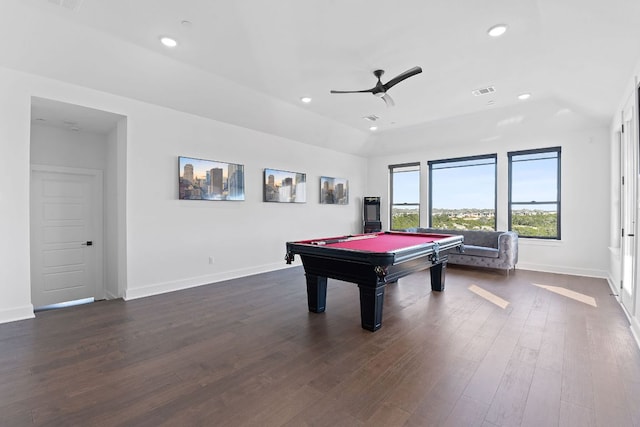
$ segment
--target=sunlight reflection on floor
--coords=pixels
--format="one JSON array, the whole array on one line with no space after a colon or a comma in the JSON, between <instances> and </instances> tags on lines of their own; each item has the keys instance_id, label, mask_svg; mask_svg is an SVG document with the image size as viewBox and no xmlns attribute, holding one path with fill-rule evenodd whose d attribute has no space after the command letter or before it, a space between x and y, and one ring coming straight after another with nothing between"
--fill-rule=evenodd
<instances>
[{"instance_id":1,"label":"sunlight reflection on floor","mask_svg":"<svg viewBox=\"0 0 640 427\"><path fill-rule=\"evenodd\" d=\"M592 306L597 308L597 304L595 298L589 296L581 293L577 292L561 287L552 286L533 283L533 285L550 291L555 293L572 299Z\"/></svg>"},{"instance_id":2,"label":"sunlight reflection on floor","mask_svg":"<svg viewBox=\"0 0 640 427\"><path fill-rule=\"evenodd\" d=\"M504 309L509 305L509 302L503 299L480 287L476 285L471 285L468 289L472 292L490 302Z\"/></svg>"}]
</instances>

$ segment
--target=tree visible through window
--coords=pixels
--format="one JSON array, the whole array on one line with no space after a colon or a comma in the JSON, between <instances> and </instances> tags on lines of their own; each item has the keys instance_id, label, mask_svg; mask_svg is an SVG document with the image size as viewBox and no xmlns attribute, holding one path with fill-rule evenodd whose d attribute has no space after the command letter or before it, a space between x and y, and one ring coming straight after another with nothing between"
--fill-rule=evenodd
<instances>
[{"instance_id":1,"label":"tree visible through window","mask_svg":"<svg viewBox=\"0 0 640 427\"><path fill-rule=\"evenodd\" d=\"M509 229L518 232L519 236L553 239L560 239L560 185L561 147L511 152L508 153L509 163Z\"/></svg>"},{"instance_id":2,"label":"tree visible through window","mask_svg":"<svg viewBox=\"0 0 640 427\"><path fill-rule=\"evenodd\" d=\"M432 161L428 162L429 166L429 226L436 228L478 230L496 230L496 154L487 155Z\"/></svg>"},{"instance_id":3,"label":"tree visible through window","mask_svg":"<svg viewBox=\"0 0 640 427\"><path fill-rule=\"evenodd\" d=\"M420 163L409 163L411 164L389 165L390 172L391 202L391 221L390 230L400 230L420 226Z\"/></svg>"}]
</instances>

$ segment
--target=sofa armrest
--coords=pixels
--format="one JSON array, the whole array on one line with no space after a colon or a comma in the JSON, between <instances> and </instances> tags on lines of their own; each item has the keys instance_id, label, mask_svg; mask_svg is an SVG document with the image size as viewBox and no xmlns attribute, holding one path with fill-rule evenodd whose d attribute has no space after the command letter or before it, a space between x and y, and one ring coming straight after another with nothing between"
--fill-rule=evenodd
<instances>
[{"instance_id":1,"label":"sofa armrest","mask_svg":"<svg viewBox=\"0 0 640 427\"><path fill-rule=\"evenodd\" d=\"M510 266L516 266L518 259L518 236L516 232L511 231L507 231L500 234L498 238L498 247L499 257L505 259Z\"/></svg>"}]
</instances>

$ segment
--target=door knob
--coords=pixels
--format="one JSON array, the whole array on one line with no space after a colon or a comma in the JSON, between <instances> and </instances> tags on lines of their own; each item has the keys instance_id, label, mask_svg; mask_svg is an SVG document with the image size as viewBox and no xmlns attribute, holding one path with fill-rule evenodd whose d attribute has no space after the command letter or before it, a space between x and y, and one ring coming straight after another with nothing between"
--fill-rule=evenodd
<instances>
[{"instance_id":1,"label":"door knob","mask_svg":"<svg viewBox=\"0 0 640 427\"><path fill-rule=\"evenodd\" d=\"M92 246L93 242L91 241L86 241L86 242L81 244L81 245L86 246Z\"/></svg>"}]
</instances>

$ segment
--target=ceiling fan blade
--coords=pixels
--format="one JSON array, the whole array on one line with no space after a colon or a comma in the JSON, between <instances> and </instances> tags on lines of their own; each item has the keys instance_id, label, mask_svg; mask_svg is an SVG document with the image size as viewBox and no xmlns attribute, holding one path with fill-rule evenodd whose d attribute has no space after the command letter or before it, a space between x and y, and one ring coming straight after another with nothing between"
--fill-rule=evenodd
<instances>
[{"instance_id":1,"label":"ceiling fan blade","mask_svg":"<svg viewBox=\"0 0 640 427\"><path fill-rule=\"evenodd\" d=\"M385 90L386 91L395 85L408 78L422 72L422 67L416 66L404 72L393 78L383 85Z\"/></svg>"},{"instance_id":2,"label":"ceiling fan blade","mask_svg":"<svg viewBox=\"0 0 640 427\"><path fill-rule=\"evenodd\" d=\"M375 89L371 88L373 89L362 90L354 91L345 91L331 90L330 93L338 94L345 93L366 93L371 92Z\"/></svg>"},{"instance_id":3,"label":"ceiling fan blade","mask_svg":"<svg viewBox=\"0 0 640 427\"><path fill-rule=\"evenodd\" d=\"M381 98L385 103L387 107L391 107L395 106L395 102L393 100L389 95L385 93Z\"/></svg>"}]
</instances>

